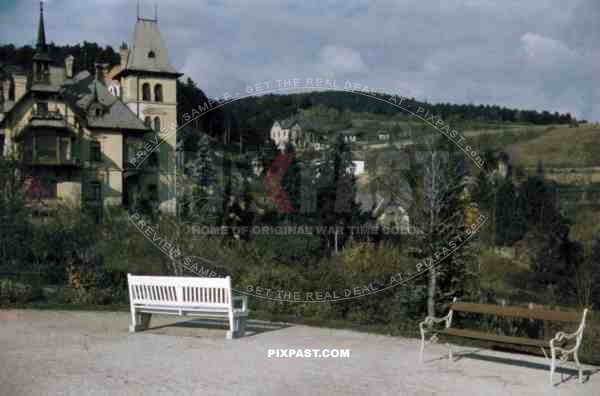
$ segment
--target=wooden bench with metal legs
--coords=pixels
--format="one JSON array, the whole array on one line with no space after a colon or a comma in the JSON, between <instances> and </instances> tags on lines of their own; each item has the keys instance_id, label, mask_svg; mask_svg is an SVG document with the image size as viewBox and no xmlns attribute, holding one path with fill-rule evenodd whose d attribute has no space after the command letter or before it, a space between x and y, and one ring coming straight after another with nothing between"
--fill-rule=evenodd
<instances>
[{"instance_id":1,"label":"wooden bench with metal legs","mask_svg":"<svg viewBox=\"0 0 600 396\"><path fill-rule=\"evenodd\" d=\"M427 333L433 333L428 342L438 342L438 335L444 335L488 341L495 343L518 345L528 347L539 347L550 362L550 381L553 385L553 376L558 363L565 363L572 354L577 367L580 382L583 382L583 375L578 353L580 348L585 327L588 309L584 309L583 313L546 310L518 307L511 307L485 304L465 303L459 302L454 298L447 315L443 317L434 317L428 316L419 324L421 336L420 355L420 361L422 362ZM558 332L551 340L545 340L523 337L507 336L472 330L451 328L454 312L461 312L483 314L506 317L515 317L557 322L564 322L579 323L578 329L572 333ZM452 348L447 342L449 359L452 360ZM440 323L444 324L443 329L435 329L434 325ZM543 347L550 347L550 358L546 353ZM571 345L567 347L570 341Z\"/></svg>"}]
</instances>

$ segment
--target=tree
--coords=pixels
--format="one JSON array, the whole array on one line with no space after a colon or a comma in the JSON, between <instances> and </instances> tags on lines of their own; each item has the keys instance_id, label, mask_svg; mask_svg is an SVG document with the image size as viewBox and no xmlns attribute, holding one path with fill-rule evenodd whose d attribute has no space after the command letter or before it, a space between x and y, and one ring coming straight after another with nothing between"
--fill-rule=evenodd
<instances>
[{"instance_id":1,"label":"tree","mask_svg":"<svg viewBox=\"0 0 600 396\"><path fill-rule=\"evenodd\" d=\"M26 205L25 188L23 181L22 173L16 161L0 156L0 265L1 271L11 272L23 268L25 259L27 261L29 242L31 237L32 229L29 223L30 212Z\"/></svg>"},{"instance_id":2,"label":"tree","mask_svg":"<svg viewBox=\"0 0 600 396\"><path fill-rule=\"evenodd\" d=\"M600 299L600 234L596 234L589 245L585 260L581 264L576 270L575 282L576 280L575 288L578 306L583 307L589 307L595 310ZM594 306L594 301L597 304Z\"/></svg>"},{"instance_id":3,"label":"tree","mask_svg":"<svg viewBox=\"0 0 600 396\"><path fill-rule=\"evenodd\" d=\"M343 246L349 235L349 227L356 224L352 223L360 218L360 210L355 200L355 178L351 171L352 165L350 147L341 134L338 134L334 145L325 153L325 157L319 167L319 177L317 182L320 186L317 197L317 205L319 224L329 231L322 234L322 248L330 254L337 254L339 248Z\"/></svg>"},{"instance_id":4,"label":"tree","mask_svg":"<svg viewBox=\"0 0 600 396\"><path fill-rule=\"evenodd\" d=\"M444 252L450 251L449 247L464 230L463 212L464 206L461 201L461 194L464 190L464 171L461 164L451 143L440 138L429 137L424 139L423 150L418 153L418 158L422 173L423 186L420 190L422 201L417 209L417 219L416 228L422 231L418 237L418 243L422 256L437 260L445 256ZM443 264L430 266L428 270L428 280L427 311L429 316L435 316L436 299L438 295L448 296L457 294L460 290L461 279L464 278L464 259L459 259L455 251Z\"/></svg>"},{"instance_id":5,"label":"tree","mask_svg":"<svg viewBox=\"0 0 600 396\"><path fill-rule=\"evenodd\" d=\"M500 181L496 189L495 200L495 244L502 246L509 246L522 239L527 231L527 225L525 213L526 203L522 196L514 185L510 179Z\"/></svg>"}]
</instances>

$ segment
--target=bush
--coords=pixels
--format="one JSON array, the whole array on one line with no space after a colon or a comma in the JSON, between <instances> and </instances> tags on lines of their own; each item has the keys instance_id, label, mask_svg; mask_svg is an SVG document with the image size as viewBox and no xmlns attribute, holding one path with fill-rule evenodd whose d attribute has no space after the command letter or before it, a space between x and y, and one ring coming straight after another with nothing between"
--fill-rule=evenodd
<instances>
[{"instance_id":1,"label":"bush","mask_svg":"<svg viewBox=\"0 0 600 396\"><path fill-rule=\"evenodd\" d=\"M0 280L0 303L25 303L33 301L40 298L42 294L41 290L30 285L9 280Z\"/></svg>"},{"instance_id":2,"label":"bush","mask_svg":"<svg viewBox=\"0 0 600 396\"><path fill-rule=\"evenodd\" d=\"M98 306L105 305L127 304L128 299L126 290L110 288L89 288L91 289L74 288L66 286L60 288L50 302L62 304L87 305L96 305Z\"/></svg>"}]
</instances>

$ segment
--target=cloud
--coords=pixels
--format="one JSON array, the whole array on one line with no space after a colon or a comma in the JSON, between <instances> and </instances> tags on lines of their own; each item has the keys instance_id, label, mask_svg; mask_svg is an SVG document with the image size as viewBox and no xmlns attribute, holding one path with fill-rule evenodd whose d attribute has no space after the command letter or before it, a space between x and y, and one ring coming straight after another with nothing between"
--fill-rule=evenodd
<instances>
[{"instance_id":1,"label":"cloud","mask_svg":"<svg viewBox=\"0 0 600 396\"><path fill-rule=\"evenodd\" d=\"M560 41L537 34L528 32L522 36L521 41L524 49L530 62L535 65L546 66L551 66L561 62L568 63L576 56L575 52L568 48L566 44Z\"/></svg>"},{"instance_id":2,"label":"cloud","mask_svg":"<svg viewBox=\"0 0 600 396\"><path fill-rule=\"evenodd\" d=\"M319 63L318 67L324 75L331 77L335 76L354 75L362 74L366 72L367 68L360 53L354 49L341 46L327 45L320 50L319 57Z\"/></svg>"},{"instance_id":3,"label":"cloud","mask_svg":"<svg viewBox=\"0 0 600 396\"><path fill-rule=\"evenodd\" d=\"M174 64L195 80L207 94L216 96L228 92L243 92L246 86L265 81L303 77L351 79L361 84L395 90L417 98L458 103L482 103L554 111L568 110L583 118L600 120L600 30L597 22L600 17L600 3L596 0L485 0L425 0L417 2L413 0L321 0L291 1L271 0L235 1L159 0L159 23ZM49 39L59 43L73 43L85 40L118 46L123 40L129 40L135 20L135 1L124 7L122 0L60 0L47 4L47 32ZM34 41L37 21L37 1L21 0L4 4L0 17L0 36L5 43L30 44ZM144 9L145 15L154 15L150 5Z\"/></svg>"}]
</instances>

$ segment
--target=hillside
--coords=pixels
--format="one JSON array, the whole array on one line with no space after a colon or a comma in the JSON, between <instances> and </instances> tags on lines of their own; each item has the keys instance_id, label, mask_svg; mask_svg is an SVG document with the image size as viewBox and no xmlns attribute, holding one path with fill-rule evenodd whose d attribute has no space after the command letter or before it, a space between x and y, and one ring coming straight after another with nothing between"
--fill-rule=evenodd
<instances>
[{"instance_id":1,"label":"hillside","mask_svg":"<svg viewBox=\"0 0 600 396\"><path fill-rule=\"evenodd\" d=\"M600 147L598 143L600 139L600 127L590 126L576 128L552 128L538 137L528 141L511 144L506 149L515 164L528 168L537 167L540 162L546 168L576 168L600 166Z\"/></svg>"}]
</instances>

